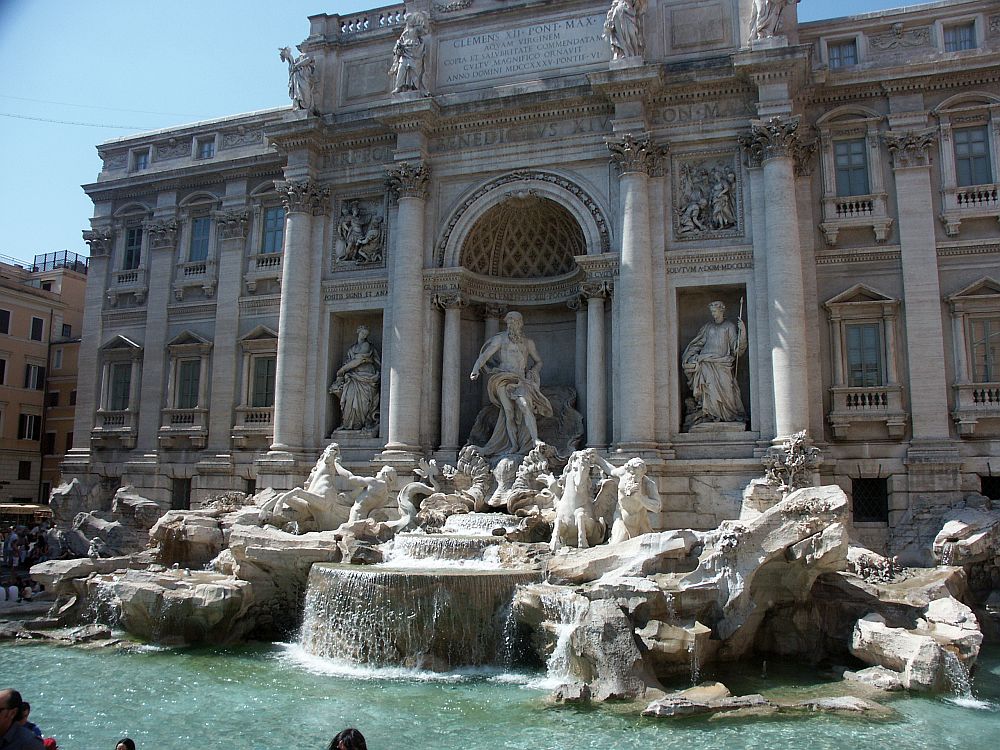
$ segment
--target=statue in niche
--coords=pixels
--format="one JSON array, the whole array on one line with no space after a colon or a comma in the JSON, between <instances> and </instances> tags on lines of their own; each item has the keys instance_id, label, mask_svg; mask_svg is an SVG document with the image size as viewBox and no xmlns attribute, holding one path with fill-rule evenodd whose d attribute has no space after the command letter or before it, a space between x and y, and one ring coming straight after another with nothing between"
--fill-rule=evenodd
<instances>
[{"instance_id":1,"label":"statue in niche","mask_svg":"<svg viewBox=\"0 0 1000 750\"><path fill-rule=\"evenodd\" d=\"M481 370L485 370L489 376L487 391L491 402L500 408L500 414L487 444L477 449L484 457L491 457L512 454L526 455L532 448L540 445L536 416L550 417L553 413L551 404L540 390L540 373L542 362L534 342L523 334L523 318L519 312L510 312L504 318L506 330L496 334L485 342L470 374L471 381L478 380Z\"/></svg>"},{"instance_id":2,"label":"statue in niche","mask_svg":"<svg viewBox=\"0 0 1000 750\"><path fill-rule=\"evenodd\" d=\"M783 22L782 15L785 7L799 0L753 0L749 29L749 41L754 41L771 38L777 35L781 30Z\"/></svg>"},{"instance_id":3,"label":"statue in niche","mask_svg":"<svg viewBox=\"0 0 1000 750\"><path fill-rule=\"evenodd\" d=\"M747 351L747 334L741 311L736 323L725 319L725 304L719 300L708 304L712 320L704 325L684 350L682 357L682 368L693 396L688 402L685 419L685 429L689 430L697 425L716 422L744 423L746 418L745 411L736 377L737 359Z\"/></svg>"},{"instance_id":4,"label":"statue in niche","mask_svg":"<svg viewBox=\"0 0 1000 750\"><path fill-rule=\"evenodd\" d=\"M611 47L613 61L633 57L642 57L644 47L641 16L645 13L647 0L613 0L606 16L603 38L608 39Z\"/></svg>"},{"instance_id":5,"label":"statue in niche","mask_svg":"<svg viewBox=\"0 0 1000 750\"><path fill-rule=\"evenodd\" d=\"M355 200L347 204L343 205L337 228L338 235L336 252L337 260L341 262L352 262L358 265L380 263L384 256L384 241L383 218L370 213Z\"/></svg>"},{"instance_id":6,"label":"statue in niche","mask_svg":"<svg viewBox=\"0 0 1000 750\"><path fill-rule=\"evenodd\" d=\"M678 216L678 235L697 236L705 232L730 230L737 226L736 190L736 174L731 166L719 163L711 166L702 163L697 165L686 164L681 167L680 206L677 210Z\"/></svg>"},{"instance_id":7,"label":"statue in niche","mask_svg":"<svg viewBox=\"0 0 1000 750\"><path fill-rule=\"evenodd\" d=\"M293 109L306 111L311 114L315 113L314 89L315 85L315 63L312 57L302 54L297 57L294 56L288 46L279 49L280 60L287 62L289 79L288 86L288 93L293 105Z\"/></svg>"},{"instance_id":8,"label":"statue in niche","mask_svg":"<svg viewBox=\"0 0 1000 750\"><path fill-rule=\"evenodd\" d=\"M408 91L417 91L427 94L423 84L424 60L426 49L423 37L427 32L428 19L426 14L419 11L406 14L405 27L393 49L394 60L388 72L393 84L392 94L396 94Z\"/></svg>"},{"instance_id":9,"label":"statue in niche","mask_svg":"<svg viewBox=\"0 0 1000 750\"><path fill-rule=\"evenodd\" d=\"M337 371L328 392L338 397L341 410L340 430L377 432L379 426L381 361L378 350L369 340L369 331L368 326L362 325L357 328L357 342L349 348L343 364Z\"/></svg>"},{"instance_id":10,"label":"statue in niche","mask_svg":"<svg viewBox=\"0 0 1000 750\"><path fill-rule=\"evenodd\" d=\"M647 467L645 461L638 456L629 460L622 466L617 468L595 453L595 463L603 472L616 481L617 491L617 504L614 515L609 542L615 544L653 531L648 516L648 512L660 512L662 508L658 489L654 480L647 475Z\"/></svg>"}]
</instances>

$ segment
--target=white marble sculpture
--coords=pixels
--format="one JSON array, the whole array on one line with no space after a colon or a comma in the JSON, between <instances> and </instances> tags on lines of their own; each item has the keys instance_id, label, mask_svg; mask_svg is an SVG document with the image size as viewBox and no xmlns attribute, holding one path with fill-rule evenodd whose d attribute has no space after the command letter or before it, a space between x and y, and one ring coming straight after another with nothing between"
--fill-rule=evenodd
<instances>
[{"instance_id":1,"label":"white marble sculpture","mask_svg":"<svg viewBox=\"0 0 1000 750\"><path fill-rule=\"evenodd\" d=\"M751 42L774 37L782 30L782 15L785 8L798 0L753 0L749 29L749 38Z\"/></svg>"},{"instance_id":2,"label":"white marble sculpture","mask_svg":"<svg viewBox=\"0 0 1000 750\"><path fill-rule=\"evenodd\" d=\"M364 483L364 488L358 493L350 511L347 523L349 524L372 517L373 513L388 506L390 502L389 495L397 479L397 472L393 467L384 466L377 472L375 477L354 477Z\"/></svg>"},{"instance_id":3,"label":"white marble sculpture","mask_svg":"<svg viewBox=\"0 0 1000 750\"><path fill-rule=\"evenodd\" d=\"M288 66L288 93L293 105L293 109L306 111L311 114L315 112L315 99L314 94L316 69L314 60L308 55L302 54L297 57L293 55L290 48L286 46L279 50L281 60L285 61Z\"/></svg>"},{"instance_id":4,"label":"white marble sculpture","mask_svg":"<svg viewBox=\"0 0 1000 750\"><path fill-rule=\"evenodd\" d=\"M728 230L737 227L736 189L736 174L730 166L716 162L686 164L681 167L679 206L676 210L678 215L678 235L697 236L704 232Z\"/></svg>"},{"instance_id":5,"label":"white marble sculpture","mask_svg":"<svg viewBox=\"0 0 1000 750\"><path fill-rule=\"evenodd\" d=\"M661 501L656 483L647 473L647 465L641 457L635 457L629 460L621 467L615 467L595 453L595 464L616 482L617 494L617 503L614 514L609 542L615 544L653 531L647 513L661 511Z\"/></svg>"},{"instance_id":6,"label":"white marble sculpture","mask_svg":"<svg viewBox=\"0 0 1000 750\"><path fill-rule=\"evenodd\" d=\"M645 12L646 6L646 0L612 0L604 25L604 38L608 39L611 47L613 61L634 57L641 57L644 49L644 43L642 31L642 16Z\"/></svg>"},{"instance_id":7,"label":"white marble sculpture","mask_svg":"<svg viewBox=\"0 0 1000 750\"><path fill-rule=\"evenodd\" d=\"M595 483L593 472L601 468L600 459L596 450L592 448L574 452L558 480L551 485L550 489L556 497L555 505L556 513L550 548L554 553L563 547L589 548L603 543L612 521L617 500L617 481L611 478Z\"/></svg>"},{"instance_id":8,"label":"white marble sculpture","mask_svg":"<svg viewBox=\"0 0 1000 750\"><path fill-rule=\"evenodd\" d=\"M516 454L525 455L539 443L536 416L548 417L552 415L552 406L540 389L540 373L542 362L534 342L523 334L523 318L519 312L510 312L504 318L507 329L493 336L485 342L473 367L469 378L476 381L484 368L489 376L487 390L491 402L500 407L500 415L487 445L477 448L482 455L488 457Z\"/></svg>"},{"instance_id":9,"label":"white marble sculpture","mask_svg":"<svg viewBox=\"0 0 1000 750\"><path fill-rule=\"evenodd\" d=\"M341 413L340 430L359 431L363 430L378 432L379 417L381 362L378 350L368 339L369 331L368 326L362 325L357 328L357 342L349 348L343 364L337 371L329 392L339 398Z\"/></svg>"},{"instance_id":10,"label":"white marble sculpture","mask_svg":"<svg viewBox=\"0 0 1000 750\"><path fill-rule=\"evenodd\" d=\"M408 91L417 91L426 94L423 81L426 46L423 38L427 31L428 18L425 13L417 11L406 14L405 27L393 49L394 60L388 72L393 86L392 93L396 94Z\"/></svg>"},{"instance_id":11,"label":"white marble sculpture","mask_svg":"<svg viewBox=\"0 0 1000 750\"><path fill-rule=\"evenodd\" d=\"M720 301L714 301L708 306L713 320L705 324L684 350L682 357L682 368L693 396L693 409L691 403L684 422L687 429L704 423L719 422L742 423L746 417L735 370L738 360L747 351L747 334L745 324L740 316L735 323L725 319L725 304Z\"/></svg>"}]
</instances>

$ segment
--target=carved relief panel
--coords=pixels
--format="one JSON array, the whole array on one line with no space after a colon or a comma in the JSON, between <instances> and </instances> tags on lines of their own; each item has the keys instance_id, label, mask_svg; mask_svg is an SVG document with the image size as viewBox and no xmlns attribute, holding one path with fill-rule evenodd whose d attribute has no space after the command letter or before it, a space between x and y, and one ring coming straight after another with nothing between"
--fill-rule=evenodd
<instances>
[{"instance_id":1,"label":"carved relief panel","mask_svg":"<svg viewBox=\"0 0 1000 750\"><path fill-rule=\"evenodd\" d=\"M736 152L700 152L675 155L672 166L673 216L674 238L681 241L732 238L744 235L742 180Z\"/></svg>"},{"instance_id":2,"label":"carved relief panel","mask_svg":"<svg viewBox=\"0 0 1000 750\"><path fill-rule=\"evenodd\" d=\"M339 200L334 229L331 259L331 267L334 272L370 268L385 268L385 259L387 232L387 207L385 197L358 197L344 197Z\"/></svg>"}]
</instances>

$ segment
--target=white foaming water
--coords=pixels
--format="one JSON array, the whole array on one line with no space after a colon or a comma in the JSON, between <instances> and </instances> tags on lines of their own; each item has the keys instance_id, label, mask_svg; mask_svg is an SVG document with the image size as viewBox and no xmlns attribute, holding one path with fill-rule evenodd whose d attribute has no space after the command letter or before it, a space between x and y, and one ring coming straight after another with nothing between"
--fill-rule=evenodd
<instances>
[{"instance_id":1,"label":"white foaming water","mask_svg":"<svg viewBox=\"0 0 1000 750\"><path fill-rule=\"evenodd\" d=\"M505 540L501 537L447 534L406 534L398 535L383 548L384 561L379 565L386 567L412 569L450 569L459 568L493 570L500 569L499 545Z\"/></svg>"},{"instance_id":2,"label":"white foaming water","mask_svg":"<svg viewBox=\"0 0 1000 750\"><path fill-rule=\"evenodd\" d=\"M978 710L996 710L997 706L990 702L976 698L973 692L971 676L968 668L952 651L944 650L945 672L954 694L945 699L960 707Z\"/></svg>"},{"instance_id":3,"label":"white foaming water","mask_svg":"<svg viewBox=\"0 0 1000 750\"><path fill-rule=\"evenodd\" d=\"M567 594L553 590L553 593L545 593L540 596L545 611L546 619L556 622L555 630L557 638L554 648L546 663L546 675L544 679L536 681L535 686L545 689L553 689L564 683L577 681L572 668L576 654L572 638L581 624L589 608L589 601L582 597L571 592Z\"/></svg>"}]
</instances>

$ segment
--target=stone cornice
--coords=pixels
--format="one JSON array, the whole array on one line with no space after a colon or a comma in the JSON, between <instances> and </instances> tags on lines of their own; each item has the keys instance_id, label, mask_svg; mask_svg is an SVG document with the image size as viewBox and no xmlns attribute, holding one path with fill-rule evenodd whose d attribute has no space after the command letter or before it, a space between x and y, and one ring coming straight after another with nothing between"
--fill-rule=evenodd
<instances>
[{"instance_id":1,"label":"stone cornice","mask_svg":"<svg viewBox=\"0 0 1000 750\"><path fill-rule=\"evenodd\" d=\"M376 299L388 297L388 280L383 277L370 278L370 277L360 279L326 282L322 285L324 301L329 302L342 301L356 299Z\"/></svg>"},{"instance_id":2,"label":"stone cornice","mask_svg":"<svg viewBox=\"0 0 1000 750\"><path fill-rule=\"evenodd\" d=\"M322 121L314 117L303 117L270 124L264 128L264 134L267 140L279 153L284 154L301 150L318 151L324 141L322 137Z\"/></svg>"},{"instance_id":3,"label":"stone cornice","mask_svg":"<svg viewBox=\"0 0 1000 750\"><path fill-rule=\"evenodd\" d=\"M697 274L726 272L752 270L754 266L753 253L752 248L736 248L724 250L715 250L707 252L686 252L680 253L673 251L667 252L667 274L675 275L692 273Z\"/></svg>"},{"instance_id":4,"label":"stone cornice","mask_svg":"<svg viewBox=\"0 0 1000 750\"><path fill-rule=\"evenodd\" d=\"M665 70L663 64L648 64L641 66L620 68L586 74L594 92L613 101L640 99L646 101L664 88Z\"/></svg>"},{"instance_id":5,"label":"stone cornice","mask_svg":"<svg viewBox=\"0 0 1000 750\"><path fill-rule=\"evenodd\" d=\"M433 130L440 118L440 108L434 100L428 97L422 97L403 101L395 102L387 108L374 114L373 119L397 133L410 132L429 132Z\"/></svg>"}]
</instances>

